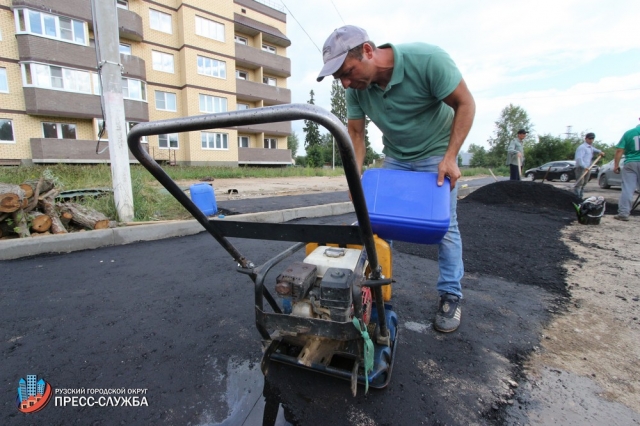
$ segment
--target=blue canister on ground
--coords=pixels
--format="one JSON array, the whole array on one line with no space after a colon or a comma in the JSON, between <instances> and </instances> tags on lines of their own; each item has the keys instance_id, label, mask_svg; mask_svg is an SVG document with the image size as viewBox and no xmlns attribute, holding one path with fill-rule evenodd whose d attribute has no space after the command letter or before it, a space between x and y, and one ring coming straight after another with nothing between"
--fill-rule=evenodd
<instances>
[{"instance_id":1,"label":"blue canister on ground","mask_svg":"<svg viewBox=\"0 0 640 426\"><path fill-rule=\"evenodd\" d=\"M191 198L195 205L207 216L211 216L217 211L217 207L213 188L210 184L204 183L200 183L198 184L194 184L190 186L190 190Z\"/></svg>"},{"instance_id":2,"label":"blue canister on ground","mask_svg":"<svg viewBox=\"0 0 640 426\"><path fill-rule=\"evenodd\" d=\"M423 244L435 244L441 241L448 229L450 220L450 181L446 179L442 187L437 187L437 173L390 170L391 169L370 169L365 172L362 178L362 184L373 232L381 238Z\"/></svg>"}]
</instances>

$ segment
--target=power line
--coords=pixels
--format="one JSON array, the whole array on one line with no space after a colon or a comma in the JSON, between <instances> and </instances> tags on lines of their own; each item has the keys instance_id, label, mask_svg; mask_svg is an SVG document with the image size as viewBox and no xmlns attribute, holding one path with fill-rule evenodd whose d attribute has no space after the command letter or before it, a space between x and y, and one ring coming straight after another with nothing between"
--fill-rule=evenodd
<instances>
[{"instance_id":1,"label":"power line","mask_svg":"<svg viewBox=\"0 0 640 426\"><path fill-rule=\"evenodd\" d=\"M339 11L333 1L334 0L331 0L331 2L334 7L334 8L338 14L344 25L346 25L346 23L342 17Z\"/></svg>"},{"instance_id":2,"label":"power line","mask_svg":"<svg viewBox=\"0 0 640 426\"><path fill-rule=\"evenodd\" d=\"M283 0L281 0L283 5L291 16L298 24L306 35L307 35L310 40L314 45L320 53L322 53L321 49L317 46L311 37L307 32L302 25L295 17L290 10L286 5Z\"/></svg>"}]
</instances>

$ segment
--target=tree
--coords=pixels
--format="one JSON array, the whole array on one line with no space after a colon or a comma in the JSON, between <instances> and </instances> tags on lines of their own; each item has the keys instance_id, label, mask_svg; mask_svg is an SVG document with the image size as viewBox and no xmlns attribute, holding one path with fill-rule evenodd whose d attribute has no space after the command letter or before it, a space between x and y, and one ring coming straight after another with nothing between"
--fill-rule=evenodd
<instances>
[{"instance_id":1,"label":"tree","mask_svg":"<svg viewBox=\"0 0 640 426\"><path fill-rule=\"evenodd\" d=\"M322 155L320 149L321 138L319 130L318 124L311 120L304 120L306 126L302 129L305 131L305 146L307 153L307 165L310 167L321 167L323 163L322 160ZM314 91L310 90L310 97L309 104L314 105Z\"/></svg>"},{"instance_id":2,"label":"tree","mask_svg":"<svg viewBox=\"0 0 640 426\"><path fill-rule=\"evenodd\" d=\"M294 158L296 157L299 146L299 142L297 134L294 131L294 133L287 137L287 148L292 151L291 152L291 157Z\"/></svg>"},{"instance_id":3,"label":"tree","mask_svg":"<svg viewBox=\"0 0 640 426\"><path fill-rule=\"evenodd\" d=\"M495 123L494 136L489 138L488 142L491 147L487 156L488 162L487 166L499 166L505 163L507 155L507 149L510 141L517 137L517 131L520 129L525 129L530 132L523 141L525 148L533 143L534 139L531 133L533 129L533 125L530 120L526 111L521 107L510 104L502 110L499 119Z\"/></svg>"},{"instance_id":4,"label":"tree","mask_svg":"<svg viewBox=\"0 0 640 426\"><path fill-rule=\"evenodd\" d=\"M575 152L581 142L577 137L563 138L553 136L549 134L539 136L538 142L525 148L525 160L527 168L536 167L551 161L568 160L574 160Z\"/></svg>"},{"instance_id":5,"label":"tree","mask_svg":"<svg viewBox=\"0 0 640 426\"><path fill-rule=\"evenodd\" d=\"M485 148L479 145L471 144L468 151L472 156L470 163L470 167L488 167L488 163L487 152Z\"/></svg>"},{"instance_id":6,"label":"tree","mask_svg":"<svg viewBox=\"0 0 640 426\"><path fill-rule=\"evenodd\" d=\"M332 84L331 93L331 113L335 115L346 127L348 123L347 118L347 111L345 94L346 92L339 80L334 80Z\"/></svg>"},{"instance_id":7,"label":"tree","mask_svg":"<svg viewBox=\"0 0 640 426\"><path fill-rule=\"evenodd\" d=\"M368 117L365 117L365 149L366 149L365 153L364 166L371 164L375 160L380 159L380 155L372 149L369 139L368 126L371 121Z\"/></svg>"}]
</instances>

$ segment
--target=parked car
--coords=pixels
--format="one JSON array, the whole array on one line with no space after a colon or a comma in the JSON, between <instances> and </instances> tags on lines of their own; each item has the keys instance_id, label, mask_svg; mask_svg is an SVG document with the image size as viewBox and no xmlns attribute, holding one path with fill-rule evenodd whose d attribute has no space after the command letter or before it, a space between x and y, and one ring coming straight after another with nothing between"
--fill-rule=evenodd
<instances>
[{"instance_id":1,"label":"parked car","mask_svg":"<svg viewBox=\"0 0 640 426\"><path fill-rule=\"evenodd\" d=\"M615 174L613 171L614 160L610 161L601 167L598 176L598 183L601 188L606 189L610 188L612 186L621 186L621 174ZM620 164L623 165L625 157L624 158L624 154L621 158ZM636 187L636 192L640 192L640 186Z\"/></svg>"},{"instance_id":2,"label":"parked car","mask_svg":"<svg viewBox=\"0 0 640 426\"><path fill-rule=\"evenodd\" d=\"M607 189L613 186L621 186L621 174L614 173L613 168L614 164L614 160L612 160L607 163L601 167L598 176L598 183L601 188ZM621 160L620 164L624 164L624 155Z\"/></svg>"},{"instance_id":3,"label":"parked car","mask_svg":"<svg viewBox=\"0 0 640 426\"><path fill-rule=\"evenodd\" d=\"M538 167L526 170L524 175L531 180L542 179L546 176L546 180L550 181L555 180L559 180L563 182L568 182L572 180L576 180L575 171L575 161L571 160L566 160L562 161L555 161L544 164ZM589 180L598 176L599 168L598 166L594 166L591 170Z\"/></svg>"}]
</instances>

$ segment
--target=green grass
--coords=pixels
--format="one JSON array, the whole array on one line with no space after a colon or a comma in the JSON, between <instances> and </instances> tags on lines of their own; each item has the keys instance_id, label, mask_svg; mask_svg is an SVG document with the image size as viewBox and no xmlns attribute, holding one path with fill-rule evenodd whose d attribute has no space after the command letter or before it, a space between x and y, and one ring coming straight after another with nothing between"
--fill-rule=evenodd
<instances>
[{"instance_id":1,"label":"green grass","mask_svg":"<svg viewBox=\"0 0 640 426\"><path fill-rule=\"evenodd\" d=\"M61 191L68 190L96 188L112 188L112 183L110 166L105 164L93 165L80 165L58 164L57 165L39 166L0 167L0 182L19 184L27 180L38 180L41 176L54 181ZM132 188L133 192L135 221L141 221L190 218L191 216L173 196L160 190L161 186L153 176L141 165L131 165ZM268 178L324 176L339 176L344 174L342 169L333 170L329 169L293 167L277 168L229 167L202 167L168 166L163 168L173 180L198 180L208 176L215 179L236 178ZM79 202L103 213L115 221L117 214L113 193L102 197L85 199Z\"/></svg>"}]
</instances>

